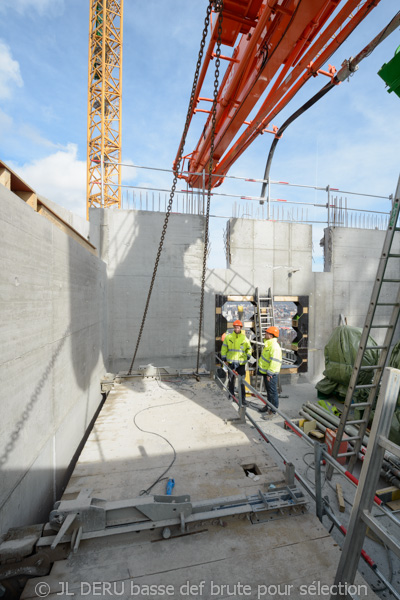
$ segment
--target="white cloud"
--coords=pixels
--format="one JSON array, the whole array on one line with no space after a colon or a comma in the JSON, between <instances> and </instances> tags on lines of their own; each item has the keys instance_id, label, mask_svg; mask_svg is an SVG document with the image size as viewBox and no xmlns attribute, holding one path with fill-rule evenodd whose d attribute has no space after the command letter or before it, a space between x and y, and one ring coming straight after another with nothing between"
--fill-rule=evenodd
<instances>
[{"instance_id":1,"label":"white cloud","mask_svg":"<svg viewBox=\"0 0 400 600\"><path fill-rule=\"evenodd\" d=\"M44 137L36 127L22 122L18 130L19 135L24 139L33 143L35 146L52 148L54 149L61 146L60 144L56 144L45 137Z\"/></svg>"},{"instance_id":2,"label":"white cloud","mask_svg":"<svg viewBox=\"0 0 400 600\"><path fill-rule=\"evenodd\" d=\"M39 194L60 205L84 218L86 214L86 161L80 161L77 157L77 145L69 143L65 150L61 150L55 153L21 166L9 164L11 168Z\"/></svg>"},{"instance_id":3,"label":"white cloud","mask_svg":"<svg viewBox=\"0 0 400 600\"><path fill-rule=\"evenodd\" d=\"M5 140L12 128L13 122L13 120L11 116L10 116L0 109L0 140L4 137Z\"/></svg>"},{"instance_id":4,"label":"white cloud","mask_svg":"<svg viewBox=\"0 0 400 600\"><path fill-rule=\"evenodd\" d=\"M137 174L137 170L134 166L133 167L134 163L131 159L123 159L122 161L123 165L121 169L121 175L123 184L124 183L130 182L136 179Z\"/></svg>"},{"instance_id":5,"label":"white cloud","mask_svg":"<svg viewBox=\"0 0 400 600\"><path fill-rule=\"evenodd\" d=\"M1 0L0 12L5 12L6 9L12 8L25 16L29 15L29 11L35 10L41 15L47 14L58 15L63 12L64 0Z\"/></svg>"},{"instance_id":6,"label":"white cloud","mask_svg":"<svg viewBox=\"0 0 400 600\"><path fill-rule=\"evenodd\" d=\"M9 46L0 39L0 99L7 99L11 97L14 86L21 87L23 86L23 81L21 76L19 63L15 60L12 57Z\"/></svg>"}]
</instances>

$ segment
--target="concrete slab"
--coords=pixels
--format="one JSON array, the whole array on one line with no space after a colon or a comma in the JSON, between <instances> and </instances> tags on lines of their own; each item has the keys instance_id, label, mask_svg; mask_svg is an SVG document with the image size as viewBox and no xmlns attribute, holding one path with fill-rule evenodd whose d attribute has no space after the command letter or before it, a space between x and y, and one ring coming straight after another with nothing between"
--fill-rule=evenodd
<instances>
[{"instance_id":1,"label":"concrete slab","mask_svg":"<svg viewBox=\"0 0 400 600\"><path fill-rule=\"evenodd\" d=\"M158 531L103 538L82 542L78 552L66 560L55 563L49 576L29 580L21 599L37 598L39 584L49 598L71 595L78 599L117 596L123 598L219 598L271 598L285 595L293 599L315 596L319 585L318 596L328 598L339 557L339 547L312 513L252 524L246 517L201 522L187 534L164 540ZM175 478L174 495L189 493L193 501L243 493L253 494L284 478L257 430L248 424L235 424L226 420L235 417L235 411L224 393L211 380L200 380L171 378L167 380L142 379L115 385L98 418L62 499L74 498L82 489L92 488L94 496L111 500L132 498L147 490L160 477ZM359 577L357 582L359 598L377 597ZM260 480L256 482L246 476L243 465L257 464ZM151 493L165 493L165 478L151 488ZM272 422L262 422L266 431L275 426Z\"/></svg>"}]
</instances>

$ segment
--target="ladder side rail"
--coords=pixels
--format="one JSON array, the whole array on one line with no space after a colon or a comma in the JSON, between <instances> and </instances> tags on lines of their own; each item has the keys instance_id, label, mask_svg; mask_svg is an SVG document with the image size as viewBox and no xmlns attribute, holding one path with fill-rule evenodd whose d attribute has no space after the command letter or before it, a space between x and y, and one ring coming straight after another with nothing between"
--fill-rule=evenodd
<instances>
[{"instance_id":1,"label":"ladder side rail","mask_svg":"<svg viewBox=\"0 0 400 600\"><path fill-rule=\"evenodd\" d=\"M371 431L370 438L362 468L346 535L335 579L336 586L341 583L353 584L367 529L367 524L364 519L364 514L370 515L374 500L375 491L378 484L382 462L385 450L380 443L381 436L388 438L392 419L396 405L400 387L400 370L391 368L385 368L382 385L382 392L378 400L376 412ZM332 594L331 600L340 600L341 595Z\"/></svg>"},{"instance_id":2,"label":"ladder side rail","mask_svg":"<svg viewBox=\"0 0 400 600\"><path fill-rule=\"evenodd\" d=\"M275 324L274 306L274 302L271 288L269 288L268 294L270 298L271 306L271 325L274 326Z\"/></svg>"},{"instance_id":3,"label":"ladder side rail","mask_svg":"<svg viewBox=\"0 0 400 600\"><path fill-rule=\"evenodd\" d=\"M362 333L358 350L353 370L347 391L343 409L332 452L333 457L337 458L338 451L342 440L345 426L346 425L362 362L376 308L377 302L381 289L390 250L396 230L396 224L398 219L399 209L400 177L396 192L396 198L393 206L388 229L386 234L382 251L374 284L364 327ZM327 475L330 480L332 474L332 467L328 466ZM385 348L380 352L385 354Z\"/></svg>"},{"instance_id":4,"label":"ladder side rail","mask_svg":"<svg viewBox=\"0 0 400 600\"><path fill-rule=\"evenodd\" d=\"M263 326L261 308L261 301L262 301L259 297L258 309L259 331L259 340L262 344L263 342ZM258 381L258 374L257 377L257 384L259 384L258 390L261 394L263 391L263 378L264 377L260 376ZM262 353L262 349L261 352L259 349L259 355L260 357ZM257 362L257 374L258 372L258 360Z\"/></svg>"},{"instance_id":5,"label":"ladder side rail","mask_svg":"<svg viewBox=\"0 0 400 600\"><path fill-rule=\"evenodd\" d=\"M258 286L255 291L256 301L256 313L254 316L254 320L256 340L262 342L262 334L260 318L260 302ZM258 385L258 363L260 355L259 345L256 343L256 368L255 384L256 390Z\"/></svg>"},{"instance_id":6,"label":"ladder side rail","mask_svg":"<svg viewBox=\"0 0 400 600\"><path fill-rule=\"evenodd\" d=\"M379 392L379 386L387 360L391 343L399 316L400 310L400 285L399 287L395 305L393 309L388 328L387 329L385 337L384 345L387 349L381 351L376 371L372 383L373 386L370 390L368 398L368 406L365 407L363 415L363 421L359 427L359 439L355 441L354 450L355 454L350 459L348 469L351 473L357 460L358 453L361 449L362 441L366 431L374 402ZM357 409L357 403L352 406Z\"/></svg>"}]
</instances>

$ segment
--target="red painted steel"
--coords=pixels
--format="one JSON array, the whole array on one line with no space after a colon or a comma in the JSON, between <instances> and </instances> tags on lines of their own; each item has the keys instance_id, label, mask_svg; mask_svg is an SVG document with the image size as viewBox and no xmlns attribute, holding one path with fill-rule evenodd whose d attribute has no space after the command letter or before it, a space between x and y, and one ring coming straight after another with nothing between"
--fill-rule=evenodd
<instances>
[{"instance_id":1,"label":"red painted steel","mask_svg":"<svg viewBox=\"0 0 400 600\"><path fill-rule=\"evenodd\" d=\"M233 48L232 56L220 86L217 102L216 129L212 187L220 184L232 165L257 136L265 132L276 133L277 127L267 129L271 122L288 103L310 77L316 77L319 72L329 76L335 72L331 64L328 71L321 71L322 66L372 9L379 4L380 0L224 0L222 43ZM193 151L189 155L186 179L192 187L203 187L203 177L194 174L206 170L205 183L207 187L211 137L211 116L206 121L201 137ZM206 99L201 97L201 90L213 56L217 33L217 18L214 23L195 95L191 119L193 114L207 111L198 107L199 102ZM245 121L258 102L263 97L263 102L256 115L251 121ZM245 124L247 126L235 141L233 141Z\"/></svg>"}]
</instances>

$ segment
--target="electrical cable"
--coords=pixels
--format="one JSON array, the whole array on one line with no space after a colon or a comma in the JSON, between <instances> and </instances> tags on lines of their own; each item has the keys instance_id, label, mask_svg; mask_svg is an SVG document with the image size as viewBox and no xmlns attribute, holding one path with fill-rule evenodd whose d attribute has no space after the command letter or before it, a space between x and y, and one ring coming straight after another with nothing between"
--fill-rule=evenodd
<instances>
[{"instance_id":1,"label":"electrical cable","mask_svg":"<svg viewBox=\"0 0 400 600\"><path fill-rule=\"evenodd\" d=\"M267 160L263 179L265 180L269 180L269 174L273 157L275 152L276 147L282 135L289 125L305 112L332 89L337 85L332 81L327 84L316 94L286 120L282 126L278 130L272 143ZM266 193L267 182L263 182L260 196L264 199Z\"/></svg>"},{"instance_id":2,"label":"electrical cable","mask_svg":"<svg viewBox=\"0 0 400 600\"><path fill-rule=\"evenodd\" d=\"M175 449L171 442L167 438L160 434L153 431L146 430L142 428L137 424L136 419L138 415L148 410L172 405L176 405L187 401L182 399L182 401L174 402L166 404L154 405L145 408L135 414L133 421L136 427L141 431L159 437L168 443L173 452L173 458L170 464L158 478L147 488L140 491L139 496L148 495L155 485L164 480L169 479L165 476L172 467L176 459L177 454ZM182 388L183 379L176 381L170 380L165 380L171 383L175 383L181 387L181 389L190 393L194 396L194 391L186 387ZM156 379L158 386L165 391L174 391L160 385L161 377L158 368L158 376Z\"/></svg>"},{"instance_id":3,"label":"electrical cable","mask_svg":"<svg viewBox=\"0 0 400 600\"><path fill-rule=\"evenodd\" d=\"M305 112L339 83L341 82L344 73L351 77L357 69L357 65L365 58L369 56L373 51L393 30L399 24L395 23L398 19L400 12L399 10L386 27L372 41L369 45L365 48L353 59L348 62L348 72L344 67L333 77L331 81L327 84L316 94L286 120L276 133L270 149L266 165L263 179L266 180L262 185L260 197L265 198L267 183L272 161L277 144L282 135L289 125Z\"/></svg>"},{"instance_id":4,"label":"electrical cable","mask_svg":"<svg viewBox=\"0 0 400 600\"><path fill-rule=\"evenodd\" d=\"M158 437L166 441L168 445L172 448L173 454L173 458L171 462L167 468L163 472L149 487L140 491L139 496L148 495L155 485L162 481L166 479L165 475L171 468L175 462L177 454L175 449L171 442L167 438L160 434L153 431L146 430L142 428L137 424L136 419L138 415L148 410L161 407L168 406L172 404L178 404L187 400L179 402L175 402L167 404L162 404L148 407L142 410L135 414L133 421L136 427L141 431Z\"/></svg>"}]
</instances>

